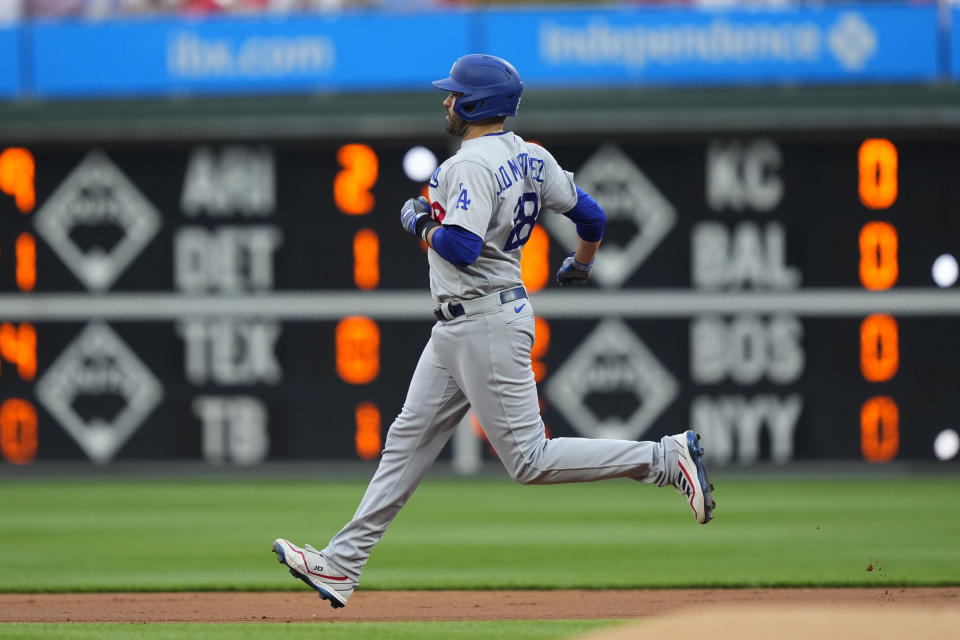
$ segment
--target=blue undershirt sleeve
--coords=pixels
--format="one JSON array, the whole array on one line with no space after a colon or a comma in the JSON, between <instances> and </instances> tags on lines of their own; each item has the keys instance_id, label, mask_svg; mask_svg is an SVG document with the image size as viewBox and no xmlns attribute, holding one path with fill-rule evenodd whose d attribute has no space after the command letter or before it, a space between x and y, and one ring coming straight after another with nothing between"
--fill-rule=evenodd
<instances>
[{"instance_id":1,"label":"blue undershirt sleeve","mask_svg":"<svg viewBox=\"0 0 960 640\"><path fill-rule=\"evenodd\" d=\"M578 199L576 205L569 211L563 214L576 223L577 234L582 239L589 242L601 241L604 233L606 218L604 211L592 197L577 186Z\"/></svg>"},{"instance_id":2,"label":"blue undershirt sleeve","mask_svg":"<svg viewBox=\"0 0 960 640\"><path fill-rule=\"evenodd\" d=\"M431 244L440 256L458 268L466 267L476 261L482 248L482 240L478 235L458 226L449 225L438 228L431 237Z\"/></svg>"}]
</instances>

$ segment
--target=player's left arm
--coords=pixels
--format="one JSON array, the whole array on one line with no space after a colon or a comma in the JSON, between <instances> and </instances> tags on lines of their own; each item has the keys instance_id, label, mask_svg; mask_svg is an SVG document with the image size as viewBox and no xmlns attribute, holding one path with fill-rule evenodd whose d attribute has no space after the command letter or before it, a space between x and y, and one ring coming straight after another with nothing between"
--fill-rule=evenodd
<instances>
[{"instance_id":1,"label":"player's left arm","mask_svg":"<svg viewBox=\"0 0 960 640\"><path fill-rule=\"evenodd\" d=\"M401 210L401 224L409 232L421 238L442 257L455 266L462 268L476 261L482 249L482 238L467 229L454 225L443 226L433 220L429 203L425 197L421 196L406 201Z\"/></svg>"},{"instance_id":2,"label":"player's left arm","mask_svg":"<svg viewBox=\"0 0 960 640\"><path fill-rule=\"evenodd\" d=\"M430 201L423 197L407 201L401 211L401 222L408 231L420 237L443 258L458 268L463 268L476 261L482 249L483 237L493 213L495 188L495 182L489 169L475 159L465 158L452 163L446 170L437 187L439 193L438 200L445 205L442 225L432 218Z\"/></svg>"},{"instance_id":3,"label":"player's left arm","mask_svg":"<svg viewBox=\"0 0 960 640\"><path fill-rule=\"evenodd\" d=\"M431 230L426 241L440 256L458 268L466 267L476 261L480 254L483 244L482 238L470 231L456 225L445 225Z\"/></svg>"}]
</instances>

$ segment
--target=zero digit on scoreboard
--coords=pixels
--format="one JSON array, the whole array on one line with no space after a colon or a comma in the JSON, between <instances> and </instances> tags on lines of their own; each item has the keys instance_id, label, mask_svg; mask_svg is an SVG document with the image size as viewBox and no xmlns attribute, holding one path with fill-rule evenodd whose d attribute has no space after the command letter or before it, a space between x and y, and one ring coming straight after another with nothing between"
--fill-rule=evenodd
<instances>
[{"instance_id":1,"label":"zero digit on scoreboard","mask_svg":"<svg viewBox=\"0 0 960 640\"><path fill-rule=\"evenodd\" d=\"M858 152L858 192L861 203L871 210L886 210L896 202L899 188L897 147L888 139L872 138L863 141ZM860 282L867 290L885 290L891 288L899 278L898 234L894 225L885 221L870 221L863 226L859 235L860 265L859 270ZM860 367L863 378L872 383L886 382L893 378L900 366L899 329L893 317L887 314L871 314L860 325ZM899 409L895 400L887 396L874 396L863 403L860 414L861 452L864 459L871 462L888 462L897 455L899 448Z\"/></svg>"},{"instance_id":2,"label":"zero digit on scoreboard","mask_svg":"<svg viewBox=\"0 0 960 640\"><path fill-rule=\"evenodd\" d=\"M858 154L859 181L858 186L860 201L867 207L871 209L887 209L896 201L898 194L898 153L896 147L890 140L875 138L865 140L860 146Z\"/></svg>"}]
</instances>

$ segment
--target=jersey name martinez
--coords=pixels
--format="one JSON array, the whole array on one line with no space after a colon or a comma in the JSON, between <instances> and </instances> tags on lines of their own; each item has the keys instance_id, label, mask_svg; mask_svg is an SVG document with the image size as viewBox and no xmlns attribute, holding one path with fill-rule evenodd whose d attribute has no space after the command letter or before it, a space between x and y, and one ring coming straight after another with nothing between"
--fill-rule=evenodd
<instances>
[{"instance_id":1,"label":"jersey name martinez","mask_svg":"<svg viewBox=\"0 0 960 640\"><path fill-rule=\"evenodd\" d=\"M497 194L498 196L508 189L512 185L515 180L521 180L528 175L536 182L541 183L543 182L542 174L544 166L544 160L530 156L528 153L521 153L516 156L516 163L511 159L507 161L506 166L500 165L495 175L498 189ZM509 174L507 169L509 166Z\"/></svg>"}]
</instances>

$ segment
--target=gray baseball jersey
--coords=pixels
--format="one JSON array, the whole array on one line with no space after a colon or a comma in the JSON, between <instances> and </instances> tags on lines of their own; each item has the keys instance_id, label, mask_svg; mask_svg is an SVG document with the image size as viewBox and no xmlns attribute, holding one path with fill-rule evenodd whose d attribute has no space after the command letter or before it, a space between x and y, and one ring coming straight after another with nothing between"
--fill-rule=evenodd
<instances>
[{"instance_id":1,"label":"gray baseball jersey","mask_svg":"<svg viewBox=\"0 0 960 640\"><path fill-rule=\"evenodd\" d=\"M484 239L478 260L464 268L457 268L431 249L429 255L431 292L437 303L453 299L470 299L522 285L520 262L521 251L541 213L568 212L577 202L577 193L572 174L562 169L550 153L541 146L524 141L520 136L508 131L465 141L458 152L440 165L429 182L429 195L434 219L441 224L461 227Z\"/></svg>"}]
</instances>

